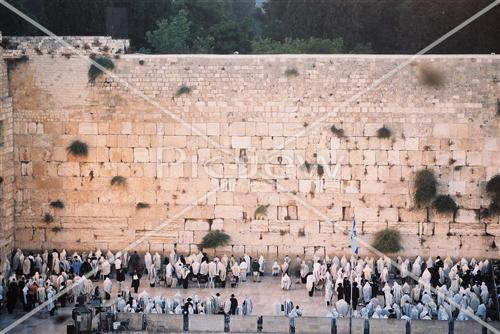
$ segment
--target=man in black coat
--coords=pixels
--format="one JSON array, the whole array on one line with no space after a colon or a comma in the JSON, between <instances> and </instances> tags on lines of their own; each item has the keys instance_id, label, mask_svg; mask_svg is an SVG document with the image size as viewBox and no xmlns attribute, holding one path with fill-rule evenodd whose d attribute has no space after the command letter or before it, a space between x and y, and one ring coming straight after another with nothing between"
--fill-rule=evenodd
<instances>
[{"instance_id":1,"label":"man in black coat","mask_svg":"<svg viewBox=\"0 0 500 334\"><path fill-rule=\"evenodd\" d=\"M234 295L235 294L232 294L230 300L230 313L231 315L235 315L237 310L238 302Z\"/></svg>"},{"instance_id":2,"label":"man in black coat","mask_svg":"<svg viewBox=\"0 0 500 334\"><path fill-rule=\"evenodd\" d=\"M352 293L352 304L353 310L357 310L356 309L358 302L360 292L358 287L358 283L357 282L353 282Z\"/></svg>"},{"instance_id":3,"label":"man in black coat","mask_svg":"<svg viewBox=\"0 0 500 334\"><path fill-rule=\"evenodd\" d=\"M17 302L17 300L19 296L19 292L18 285L15 279L14 279L9 283L8 290L6 295L7 303L7 309L9 314L12 314Z\"/></svg>"}]
</instances>

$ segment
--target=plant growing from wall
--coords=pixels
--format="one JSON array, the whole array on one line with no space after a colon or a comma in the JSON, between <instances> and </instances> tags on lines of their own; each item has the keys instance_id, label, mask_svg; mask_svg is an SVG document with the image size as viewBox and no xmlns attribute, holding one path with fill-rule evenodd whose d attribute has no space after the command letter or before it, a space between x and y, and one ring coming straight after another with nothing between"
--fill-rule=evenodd
<instances>
[{"instance_id":1,"label":"plant growing from wall","mask_svg":"<svg viewBox=\"0 0 500 334\"><path fill-rule=\"evenodd\" d=\"M301 237L305 237L305 232L304 228L300 228L298 231L298 236Z\"/></svg>"},{"instance_id":2,"label":"plant growing from wall","mask_svg":"<svg viewBox=\"0 0 500 334\"><path fill-rule=\"evenodd\" d=\"M126 178L122 176L114 176L111 180L111 185L114 186L125 186L126 184Z\"/></svg>"},{"instance_id":3,"label":"plant growing from wall","mask_svg":"<svg viewBox=\"0 0 500 334\"><path fill-rule=\"evenodd\" d=\"M78 140L76 140L72 142L67 148L68 153L69 153L75 156L87 156L88 154L88 145L85 143Z\"/></svg>"},{"instance_id":4,"label":"plant growing from wall","mask_svg":"<svg viewBox=\"0 0 500 334\"><path fill-rule=\"evenodd\" d=\"M486 187L486 191L491 200L490 204L487 210L484 210L483 213L484 216L494 216L500 213L500 174L496 174L487 182Z\"/></svg>"},{"instance_id":5,"label":"plant growing from wall","mask_svg":"<svg viewBox=\"0 0 500 334\"><path fill-rule=\"evenodd\" d=\"M96 66L95 64L91 64L91 65L88 72L89 83L95 83L96 79L104 73L102 69L100 67L104 68L106 70L112 70L116 67L114 63L110 58L102 56L103 57L96 57L92 60L101 67Z\"/></svg>"},{"instance_id":6,"label":"plant growing from wall","mask_svg":"<svg viewBox=\"0 0 500 334\"><path fill-rule=\"evenodd\" d=\"M378 231L375 235L374 239L372 243L372 247L383 253L394 253L399 251L402 249L401 244L401 236L398 230L391 229L383 229L385 230Z\"/></svg>"},{"instance_id":7,"label":"plant growing from wall","mask_svg":"<svg viewBox=\"0 0 500 334\"><path fill-rule=\"evenodd\" d=\"M270 205L268 204L266 205L259 205L256 209L254 213L254 218L257 219L261 218L267 215L267 212Z\"/></svg>"},{"instance_id":8,"label":"plant growing from wall","mask_svg":"<svg viewBox=\"0 0 500 334\"><path fill-rule=\"evenodd\" d=\"M458 207L454 200L453 199L450 195L439 195L433 200L432 204L433 208L439 213L444 214L453 214L457 211Z\"/></svg>"},{"instance_id":9,"label":"plant growing from wall","mask_svg":"<svg viewBox=\"0 0 500 334\"><path fill-rule=\"evenodd\" d=\"M333 134L339 138L344 137L344 130L342 128L338 128L334 125L332 125L330 129Z\"/></svg>"},{"instance_id":10,"label":"plant growing from wall","mask_svg":"<svg viewBox=\"0 0 500 334\"><path fill-rule=\"evenodd\" d=\"M54 221L54 217L49 213L45 213L45 215L43 217L43 221L48 224Z\"/></svg>"},{"instance_id":11,"label":"plant growing from wall","mask_svg":"<svg viewBox=\"0 0 500 334\"><path fill-rule=\"evenodd\" d=\"M150 208L150 204L143 202L138 202L136 205L136 209L141 209Z\"/></svg>"},{"instance_id":12,"label":"plant growing from wall","mask_svg":"<svg viewBox=\"0 0 500 334\"><path fill-rule=\"evenodd\" d=\"M419 81L422 85L434 88L438 88L444 85L444 76L439 70L434 67L427 64L421 64L419 67L420 72Z\"/></svg>"},{"instance_id":13,"label":"plant growing from wall","mask_svg":"<svg viewBox=\"0 0 500 334\"><path fill-rule=\"evenodd\" d=\"M308 173L310 173L312 165L306 160L305 162L304 160L303 167Z\"/></svg>"},{"instance_id":14,"label":"plant growing from wall","mask_svg":"<svg viewBox=\"0 0 500 334\"><path fill-rule=\"evenodd\" d=\"M390 129L384 126L383 127L377 130L377 137L382 139L386 139L391 137L392 133Z\"/></svg>"},{"instance_id":15,"label":"plant growing from wall","mask_svg":"<svg viewBox=\"0 0 500 334\"><path fill-rule=\"evenodd\" d=\"M57 233L61 232L63 229L61 226L55 226L51 228L52 232Z\"/></svg>"},{"instance_id":16,"label":"plant growing from wall","mask_svg":"<svg viewBox=\"0 0 500 334\"><path fill-rule=\"evenodd\" d=\"M295 77L299 75L299 73L297 69L295 68L287 68L285 71L285 76L290 77Z\"/></svg>"},{"instance_id":17,"label":"plant growing from wall","mask_svg":"<svg viewBox=\"0 0 500 334\"><path fill-rule=\"evenodd\" d=\"M414 199L417 206L422 207L426 205L434 198L436 194L437 182L433 172L430 170L425 169L417 171L414 185L415 189Z\"/></svg>"},{"instance_id":18,"label":"plant growing from wall","mask_svg":"<svg viewBox=\"0 0 500 334\"><path fill-rule=\"evenodd\" d=\"M317 164L317 173L319 177L322 177L323 176L325 171L324 172L324 168L323 165L319 164Z\"/></svg>"},{"instance_id":19,"label":"plant growing from wall","mask_svg":"<svg viewBox=\"0 0 500 334\"><path fill-rule=\"evenodd\" d=\"M177 98L178 97L186 94L186 95L191 93L192 91L192 89L188 86L184 84L183 85L179 87L176 93Z\"/></svg>"},{"instance_id":20,"label":"plant growing from wall","mask_svg":"<svg viewBox=\"0 0 500 334\"><path fill-rule=\"evenodd\" d=\"M203 238L199 246L199 248L203 249L206 248L214 248L224 246L228 244L231 240L230 236L222 231L218 230L212 230L214 231L209 231Z\"/></svg>"},{"instance_id":21,"label":"plant growing from wall","mask_svg":"<svg viewBox=\"0 0 500 334\"><path fill-rule=\"evenodd\" d=\"M497 99L496 104L497 109L496 114L496 116L500 116L500 99Z\"/></svg>"},{"instance_id":22,"label":"plant growing from wall","mask_svg":"<svg viewBox=\"0 0 500 334\"><path fill-rule=\"evenodd\" d=\"M50 205L52 208L59 209L63 209L64 207L64 202L58 199L59 200L52 201L51 200Z\"/></svg>"}]
</instances>

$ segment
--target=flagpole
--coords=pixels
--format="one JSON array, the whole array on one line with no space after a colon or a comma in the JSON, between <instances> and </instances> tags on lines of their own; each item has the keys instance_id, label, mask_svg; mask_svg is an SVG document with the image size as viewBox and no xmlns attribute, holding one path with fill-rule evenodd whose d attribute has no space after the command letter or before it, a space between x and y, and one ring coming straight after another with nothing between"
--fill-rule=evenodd
<instances>
[{"instance_id":1,"label":"flagpole","mask_svg":"<svg viewBox=\"0 0 500 334\"><path fill-rule=\"evenodd\" d=\"M353 257L351 254L351 258L350 260L351 264L350 275L350 310L349 329L349 334L352 334L352 305L353 297L352 293L353 289L352 278L353 274L353 270L352 265L353 267L353 260L352 262Z\"/></svg>"}]
</instances>

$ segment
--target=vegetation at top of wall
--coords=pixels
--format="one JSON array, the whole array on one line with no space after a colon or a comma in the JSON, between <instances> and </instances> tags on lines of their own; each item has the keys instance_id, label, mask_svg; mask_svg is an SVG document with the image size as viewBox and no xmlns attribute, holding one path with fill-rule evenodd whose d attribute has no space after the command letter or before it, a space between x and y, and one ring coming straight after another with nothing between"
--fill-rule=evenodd
<instances>
[{"instance_id":1,"label":"vegetation at top of wall","mask_svg":"<svg viewBox=\"0 0 500 334\"><path fill-rule=\"evenodd\" d=\"M126 178L122 176L114 176L111 180L111 185L114 186L122 186L126 185Z\"/></svg>"},{"instance_id":2,"label":"vegetation at top of wall","mask_svg":"<svg viewBox=\"0 0 500 334\"><path fill-rule=\"evenodd\" d=\"M49 213L45 213L43 217L43 221L48 224L54 221L54 217Z\"/></svg>"},{"instance_id":3,"label":"vegetation at top of wall","mask_svg":"<svg viewBox=\"0 0 500 334\"><path fill-rule=\"evenodd\" d=\"M50 205L52 208L63 209L64 207L64 203L63 201L58 199L59 200L52 201L51 200Z\"/></svg>"},{"instance_id":4,"label":"vegetation at top of wall","mask_svg":"<svg viewBox=\"0 0 500 334\"><path fill-rule=\"evenodd\" d=\"M141 209L150 208L150 204L143 202L138 202L136 205L136 209Z\"/></svg>"},{"instance_id":5,"label":"vegetation at top of wall","mask_svg":"<svg viewBox=\"0 0 500 334\"><path fill-rule=\"evenodd\" d=\"M67 151L73 155L76 156L87 156L88 154L88 145L85 143L81 141L77 140L75 140L67 147Z\"/></svg>"},{"instance_id":6,"label":"vegetation at top of wall","mask_svg":"<svg viewBox=\"0 0 500 334\"><path fill-rule=\"evenodd\" d=\"M184 84L183 85L179 87L176 93L177 98L178 97L185 94L190 94L192 90L190 87Z\"/></svg>"},{"instance_id":7,"label":"vegetation at top of wall","mask_svg":"<svg viewBox=\"0 0 500 334\"><path fill-rule=\"evenodd\" d=\"M372 243L372 247L383 253L394 253L399 251L402 249L401 242L401 236L399 231L394 229L386 229L379 231L375 234L374 239Z\"/></svg>"},{"instance_id":8,"label":"vegetation at top of wall","mask_svg":"<svg viewBox=\"0 0 500 334\"><path fill-rule=\"evenodd\" d=\"M437 182L433 172L430 170L425 169L417 171L414 186L415 184L415 189L414 200L418 207L421 207L426 205L435 197L437 189Z\"/></svg>"},{"instance_id":9,"label":"vegetation at top of wall","mask_svg":"<svg viewBox=\"0 0 500 334\"><path fill-rule=\"evenodd\" d=\"M380 138L384 139L385 138L390 138L392 134L391 130L385 126L383 126L383 127L377 130L377 137Z\"/></svg>"},{"instance_id":10,"label":"vegetation at top of wall","mask_svg":"<svg viewBox=\"0 0 500 334\"><path fill-rule=\"evenodd\" d=\"M438 69L433 66L426 64L420 64L419 69L420 73L419 80L422 85L434 88L438 88L444 85L444 75Z\"/></svg>"},{"instance_id":11,"label":"vegetation at top of wall","mask_svg":"<svg viewBox=\"0 0 500 334\"><path fill-rule=\"evenodd\" d=\"M218 247L225 246L231 241L231 237L227 234L222 231L218 230L212 230L214 231L209 231L203 238L200 244L199 243L199 248L203 249L206 248L214 248Z\"/></svg>"},{"instance_id":12,"label":"vegetation at top of wall","mask_svg":"<svg viewBox=\"0 0 500 334\"><path fill-rule=\"evenodd\" d=\"M433 200L432 204L433 208L439 213L445 214L447 213L452 214L456 212L458 208L458 206L450 195L439 195Z\"/></svg>"},{"instance_id":13,"label":"vegetation at top of wall","mask_svg":"<svg viewBox=\"0 0 500 334\"><path fill-rule=\"evenodd\" d=\"M282 41L279 41L268 38L254 40L251 45L252 53L259 54L331 54L344 53L346 49L342 38L328 39L324 39L311 37L306 39L298 38L286 38Z\"/></svg>"},{"instance_id":14,"label":"vegetation at top of wall","mask_svg":"<svg viewBox=\"0 0 500 334\"><path fill-rule=\"evenodd\" d=\"M268 209L270 205L268 204L266 205L259 205L256 209L254 213L254 216L256 219L261 216L266 216L267 214Z\"/></svg>"},{"instance_id":15,"label":"vegetation at top of wall","mask_svg":"<svg viewBox=\"0 0 500 334\"><path fill-rule=\"evenodd\" d=\"M297 69L293 68L289 68L285 70L285 76L290 77L295 77L299 75L299 73Z\"/></svg>"},{"instance_id":16,"label":"vegetation at top of wall","mask_svg":"<svg viewBox=\"0 0 500 334\"><path fill-rule=\"evenodd\" d=\"M92 60L103 68L107 70L112 70L116 67L114 63L111 59L107 57L102 56L100 57L96 57ZM89 69L88 73L89 83L94 83L97 78L104 73L103 70L92 63Z\"/></svg>"},{"instance_id":17,"label":"vegetation at top of wall","mask_svg":"<svg viewBox=\"0 0 500 334\"><path fill-rule=\"evenodd\" d=\"M334 125L332 125L330 129L332 133L336 136L340 138L344 136L344 130L342 128L338 128Z\"/></svg>"}]
</instances>

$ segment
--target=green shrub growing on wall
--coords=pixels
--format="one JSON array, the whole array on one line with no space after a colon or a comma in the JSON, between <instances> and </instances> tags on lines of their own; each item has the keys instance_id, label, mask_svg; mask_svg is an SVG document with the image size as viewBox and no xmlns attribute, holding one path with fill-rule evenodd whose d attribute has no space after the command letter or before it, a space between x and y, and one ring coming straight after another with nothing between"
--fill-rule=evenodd
<instances>
[{"instance_id":1,"label":"green shrub growing on wall","mask_svg":"<svg viewBox=\"0 0 500 334\"><path fill-rule=\"evenodd\" d=\"M377 137L380 138L384 139L389 138L391 137L392 133L390 129L384 126L383 127L377 130Z\"/></svg>"},{"instance_id":2,"label":"green shrub growing on wall","mask_svg":"<svg viewBox=\"0 0 500 334\"><path fill-rule=\"evenodd\" d=\"M54 208L59 209L63 209L64 207L64 202L58 199L59 200L52 201L50 204L51 207Z\"/></svg>"},{"instance_id":3,"label":"green shrub growing on wall","mask_svg":"<svg viewBox=\"0 0 500 334\"><path fill-rule=\"evenodd\" d=\"M420 74L419 80L422 85L434 88L438 88L444 85L444 76L439 70L432 66L425 64L423 64L419 66Z\"/></svg>"},{"instance_id":4,"label":"green shrub growing on wall","mask_svg":"<svg viewBox=\"0 0 500 334\"><path fill-rule=\"evenodd\" d=\"M45 213L44 218L43 216L43 221L48 224L54 221L54 217L49 213Z\"/></svg>"},{"instance_id":5,"label":"green shrub growing on wall","mask_svg":"<svg viewBox=\"0 0 500 334\"><path fill-rule=\"evenodd\" d=\"M111 181L111 185L114 186L124 186L126 183L126 178L122 176L114 176Z\"/></svg>"},{"instance_id":6,"label":"green shrub growing on wall","mask_svg":"<svg viewBox=\"0 0 500 334\"><path fill-rule=\"evenodd\" d=\"M143 209L148 208L151 206L147 203L143 202L140 202L136 204L136 209Z\"/></svg>"},{"instance_id":7,"label":"green shrub growing on wall","mask_svg":"<svg viewBox=\"0 0 500 334\"><path fill-rule=\"evenodd\" d=\"M75 140L67 147L67 151L73 155L76 156L87 156L88 154L88 145L85 143L78 140Z\"/></svg>"},{"instance_id":8,"label":"green shrub growing on wall","mask_svg":"<svg viewBox=\"0 0 500 334\"><path fill-rule=\"evenodd\" d=\"M293 68L287 68L285 72L285 76L290 77L295 77L299 75L299 73L297 69Z\"/></svg>"},{"instance_id":9,"label":"green shrub growing on wall","mask_svg":"<svg viewBox=\"0 0 500 334\"><path fill-rule=\"evenodd\" d=\"M394 253L399 251L402 249L401 244L401 236L398 230L390 229L386 229L384 230L378 231L375 235L372 245L374 248L383 253Z\"/></svg>"},{"instance_id":10,"label":"green shrub growing on wall","mask_svg":"<svg viewBox=\"0 0 500 334\"><path fill-rule=\"evenodd\" d=\"M334 126L333 124L330 129L332 133L336 136L340 138L344 136L344 130L341 128L336 128L335 124Z\"/></svg>"},{"instance_id":11,"label":"green shrub growing on wall","mask_svg":"<svg viewBox=\"0 0 500 334\"><path fill-rule=\"evenodd\" d=\"M224 246L228 244L231 240L230 236L227 234L219 230L213 230L215 231L210 231L203 237L202 241L198 247L202 249L207 248L214 248Z\"/></svg>"},{"instance_id":12,"label":"green shrub growing on wall","mask_svg":"<svg viewBox=\"0 0 500 334\"><path fill-rule=\"evenodd\" d=\"M419 208L426 205L435 197L437 189L437 182L433 172L430 170L420 170L416 172L415 185L415 192L414 196L415 202Z\"/></svg>"},{"instance_id":13,"label":"green shrub growing on wall","mask_svg":"<svg viewBox=\"0 0 500 334\"><path fill-rule=\"evenodd\" d=\"M189 94L191 93L192 89L186 85L183 85L177 90L176 95L178 97L182 95Z\"/></svg>"},{"instance_id":14,"label":"green shrub growing on wall","mask_svg":"<svg viewBox=\"0 0 500 334\"><path fill-rule=\"evenodd\" d=\"M267 211L270 205L269 204L267 205L259 205L256 209L254 213L254 218L257 219L260 217L265 216L267 215Z\"/></svg>"},{"instance_id":15,"label":"green shrub growing on wall","mask_svg":"<svg viewBox=\"0 0 500 334\"><path fill-rule=\"evenodd\" d=\"M455 213L458 208L458 206L450 195L438 195L433 201L432 205L435 210L439 213L445 214L447 213L451 214Z\"/></svg>"},{"instance_id":16,"label":"green shrub growing on wall","mask_svg":"<svg viewBox=\"0 0 500 334\"><path fill-rule=\"evenodd\" d=\"M116 67L114 63L110 58L106 57L98 57L92 60L103 68L107 70L112 70ZM91 65L88 72L89 83L94 83L97 78L104 73L102 69L98 67L94 64L91 64Z\"/></svg>"},{"instance_id":17,"label":"green shrub growing on wall","mask_svg":"<svg viewBox=\"0 0 500 334\"><path fill-rule=\"evenodd\" d=\"M500 214L500 174L496 174L487 182L486 187L486 191L491 200L490 204L487 210L483 211L483 216L494 216Z\"/></svg>"}]
</instances>

